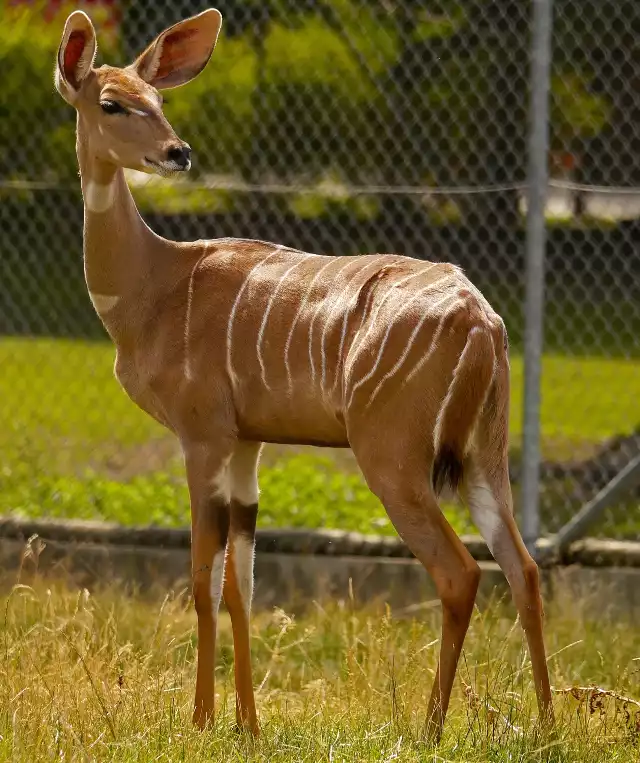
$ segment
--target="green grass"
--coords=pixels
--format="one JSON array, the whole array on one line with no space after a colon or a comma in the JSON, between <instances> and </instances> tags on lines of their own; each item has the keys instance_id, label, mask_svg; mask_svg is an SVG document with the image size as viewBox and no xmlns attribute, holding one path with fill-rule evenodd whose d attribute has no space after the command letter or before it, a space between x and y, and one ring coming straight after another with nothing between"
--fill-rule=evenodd
<instances>
[{"instance_id":1,"label":"green grass","mask_svg":"<svg viewBox=\"0 0 640 763\"><path fill-rule=\"evenodd\" d=\"M69 459L75 466L107 459L110 451L138 445L165 436L164 430L132 404L113 377L114 348L108 343L59 340L3 339L0 343L0 397L3 401L0 447L9 460L43 458L48 466L68 466ZM640 421L640 360L633 360L545 355L542 378L542 414L541 423L543 448L548 457L571 457L576 450L590 447L613 435L631 432ZM523 365L521 356L514 356L512 362L511 434L514 441L520 438L522 428Z\"/></svg>"},{"instance_id":2,"label":"green grass","mask_svg":"<svg viewBox=\"0 0 640 763\"><path fill-rule=\"evenodd\" d=\"M442 741L437 748L423 739L422 726L436 663L439 633L437 617L431 613L416 619L393 619L383 607L357 609L350 603L310 604L307 612L296 617L282 610L258 613L251 624L254 682L262 732L257 742L233 732L234 698L230 625L225 614L221 614L216 675L217 711L214 726L201 734L190 725L195 673L195 614L183 597L168 595L161 601L131 598L116 588L91 594L36 582L33 587L19 586L0 600L0 759L16 763L52 760L79 761L267 761L278 763L305 761L465 761L469 763L631 763L638 760L637 706L629 703L630 719L625 716L622 700L605 696L600 706L590 704L584 692L555 692L556 733L552 736L538 731L530 667L519 629L497 604L475 614L467 638ZM557 690L593 685L638 699L637 671L640 654L636 628L624 621L610 622L570 603L548 608L546 634L552 684Z\"/></svg>"},{"instance_id":3,"label":"green grass","mask_svg":"<svg viewBox=\"0 0 640 763\"><path fill-rule=\"evenodd\" d=\"M103 519L129 524L183 525L190 521L183 470L174 439L131 402L113 378L114 348L105 342L5 339L0 342L0 400L4 401L0 410L0 513ZM583 357L570 359L551 354L544 359L542 421L543 452L548 458L569 459L591 454L606 437L631 432L640 420L640 361ZM279 458L267 458L261 470L261 526L336 527L364 532L394 532L379 502L366 489L359 474L336 459L334 453L292 451L293 455L285 456L279 451ZM512 396L511 435L514 446L519 444L522 416L522 359L516 355L512 362ZM472 530L466 512L451 508L446 513L459 532ZM632 535L637 523L624 529Z\"/></svg>"}]
</instances>

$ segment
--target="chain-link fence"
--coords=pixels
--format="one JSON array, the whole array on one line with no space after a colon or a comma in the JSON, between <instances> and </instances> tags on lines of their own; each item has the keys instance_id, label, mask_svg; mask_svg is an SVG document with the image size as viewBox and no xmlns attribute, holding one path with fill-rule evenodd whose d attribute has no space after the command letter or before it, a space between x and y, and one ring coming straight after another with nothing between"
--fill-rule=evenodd
<instances>
[{"instance_id":1,"label":"chain-link fence","mask_svg":"<svg viewBox=\"0 0 640 763\"><path fill-rule=\"evenodd\" d=\"M461 264L508 323L512 358L512 476L518 501L522 470L523 361L527 197L533 3L520 0L243 0L220 0L224 26L210 65L191 85L167 93L166 115L195 153L188 182L129 177L144 218L162 236L185 239L237 236L264 239L319 253L395 252ZM140 502L146 501L144 475L163 469L175 454L175 443L126 399L112 376L113 354L87 296L82 267L82 208L75 153L75 117L53 89L53 63L68 8L57 2L6 1L0 8L0 60L4 74L0 90L0 330L3 511L30 509L59 500L61 512L79 484L102 485L97 502L122 500L118 485L140 481ZM554 0L551 50L550 103L542 375L540 501L542 532L555 532L640 452L640 5L634 0ZM98 63L126 64L163 28L206 7L196 0L98 0L72 5L86 9L98 30ZM639 499L631 488L618 498L592 531L614 537L640 538ZM165 487L169 497L181 478L169 469Z\"/></svg>"}]
</instances>

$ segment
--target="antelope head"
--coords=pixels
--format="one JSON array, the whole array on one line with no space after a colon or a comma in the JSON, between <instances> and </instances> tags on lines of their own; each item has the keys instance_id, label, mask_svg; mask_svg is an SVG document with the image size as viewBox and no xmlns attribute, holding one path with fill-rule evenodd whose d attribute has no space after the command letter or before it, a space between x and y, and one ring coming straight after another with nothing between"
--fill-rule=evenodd
<instances>
[{"instance_id":1,"label":"antelope head","mask_svg":"<svg viewBox=\"0 0 640 763\"><path fill-rule=\"evenodd\" d=\"M83 11L75 11L67 19L57 57L55 76L56 88L65 101L76 109L78 116L78 148L86 150L91 157L122 167L164 175L190 170L192 148L178 137L164 115L162 90L178 87L190 81L204 69L214 49L223 18L217 9L210 9L165 29L129 66L122 68L104 65L98 68L93 66L97 50L95 30L88 16Z\"/></svg>"}]
</instances>

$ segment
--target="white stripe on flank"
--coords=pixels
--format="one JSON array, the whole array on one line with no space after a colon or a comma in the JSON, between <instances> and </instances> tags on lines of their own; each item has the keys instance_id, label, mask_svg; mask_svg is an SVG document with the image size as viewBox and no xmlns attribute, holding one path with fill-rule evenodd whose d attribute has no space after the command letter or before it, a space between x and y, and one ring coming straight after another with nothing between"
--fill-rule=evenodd
<instances>
[{"instance_id":1,"label":"white stripe on flank","mask_svg":"<svg viewBox=\"0 0 640 763\"><path fill-rule=\"evenodd\" d=\"M348 318L352 309L356 306L359 295L359 290L355 296L355 301L353 298L351 301L345 308L343 317L340 342L338 350L336 372L333 385L332 386L332 392L335 391L340 376L338 372L345 342ZM370 293L367 298L363 314L363 321L366 314L366 310L369 303ZM381 266L378 261L374 261L369 264L377 268ZM363 273L367 266L364 267L357 275ZM343 391L343 399L344 397L344 389Z\"/></svg>"},{"instance_id":2,"label":"white stripe on flank","mask_svg":"<svg viewBox=\"0 0 640 763\"><path fill-rule=\"evenodd\" d=\"M396 323L396 317L401 314L414 302L435 286L449 279L449 276L446 276L431 283L419 291L400 307L399 311L389 323L379 347L377 355L373 365L369 372L353 385L347 405L350 405L357 389L369 380L375 373L381 360L389 337L392 329ZM404 350L408 353L418 331L430 313L428 311L419 322L410 336L408 347ZM444 299L437 302L431 307L437 307L451 295L446 295ZM396 372L393 370L383 377L383 381ZM375 390L371 400L376 395Z\"/></svg>"},{"instance_id":3,"label":"white stripe on flank","mask_svg":"<svg viewBox=\"0 0 640 763\"><path fill-rule=\"evenodd\" d=\"M120 297L116 295L107 295L95 293L89 291L89 295L96 311L99 315L103 315L114 309L120 300Z\"/></svg>"},{"instance_id":4,"label":"white stripe on flank","mask_svg":"<svg viewBox=\"0 0 640 763\"><path fill-rule=\"evenodd\" d=\"M450 315L451 309L449 311L443 314L440 321L437 329L434 335L428 352L420 360L408 375L408 376L403 379L403 384L409 382L424 366L431 358L437 348L437 344L444 329L445 319ZM464 303L460 299L456 299L451 306L452 309Z\"/></svg>"},{"instance_id":5,"label":"white stripe on flank","mask_svg":"<svg viewBox=\"0 0 640 763\"><path fill-rule=\"evenodd\" d=\"M428 318L433 316L433 312L426 312L415 327L411 334L407 345L403 353L394 365L379 381L374 390L367 404L370 405L379 392L385 382L395 374L402 367L420 330ZM432 341L426 354L421 361L425 362L432 355L443 328L445 316L448 314L444 313L432 338ZM438 308L449 299L456 295L448 294L440 300L432 305L432 308Z\"/></svg>"},{"instance_id":6,"label":"white stripe on flank","mask_svg":"<svg viewBox=\"0 0 640 763\"><path fill-rule=\"evenodd\" d=\"M361 342L360 334L367 318L368 312L374 297L374 291L372 288L369 292L363 309L361 321L352 344L347 354L342 376L342 395L343 407L350 370L353 366L357 357L353 355L355 348L359 347L359 338ZM349 364L349 359L351 356L351 361Z\"/></svg>"},{"instance_id":7,"label":"white stripe on flank","mask_svg":"<svg viewBox=\"0 0 640 763\"><path fill-rule=\"evenodd\" d=\"M217 618L224 582L225 549L221 549L214 555L210 577L210 590L213 619Z\"/></svg>"},{"instance_id":8,"label":"white stripe on flank","mask_svg":"<svg viewBox=\"0 0 640 763\"><path fill-rule=\"evenodd\" d=\"M239 290L231 310L227 330L227 341L226 364L227 372L233 385L234 377L234 373L232 367L231 357L232 347L232 333L235 316L241 298L254 272L258 269L274 256L280 253L277 249L270 254L258 262L248 273Z\"/></svg>"},{"instance_id":9,"label":"white stripe on flank","mask_svg":"<svg viewBox=\"0 0 640 763\"><path fill-rule=\"evenodd\" d=\"M430 271L436 265L434 264L422 270L413 273L400 279L400 280L393 283L376 306L375 312L372 316L364 336L359 340L356 346L351 348L351 352L354 353L353 358L353 363L355 363L357 358L357 351L365 341L374 328L378 315L383 305L391 294L400 286L413 278L423 275Z\"/></svg>"},{"instance_id":10,"label":"white stripe on flank","mask_svg":"<svg viewBox=\"0 0 640 763\"><path fill-rule=\"evenodd\" d=\"M358 352L365 341L373 329L382 305L396 288L410 279L420 275L424 275L437 265L433 264L423 270L414 273L399 280L389 288L375 308L375 313L372 313L367 329L363 336L360 336L363 327L367 318L367 309L374 296L373 289L368 296L360 326L349 351L351 358L345 379L346 385L346 377L357 361Z\"/></svg>"},{"instance_id":11,"label":"white stripe on flank","mask_svg":"<svg viewBox=\"0 0 640 763\"><path fill-rule=\"evenodd\" d=\"M185 317L184 342L184 354L183 365L185 376L189 381L192 375L190 353L190 328L193 302L194 288L194 282L195 276L201 264L208 254L208 243L205 243L203 254L197 261L192 269L189 279Z\"/></svg>"},{"instance_id":12,"label":"white stripe on flank","mask_svg":"<svg viewBox=\"0 0 640 763\"><path fill-rule=\"evenodd\" d=\"M292 322L285 346L284 359L287 374L288 390L290 393L292 385L292 378L290 368L288 361L288 356L293 334L296 326L301 316L302 312L308 301L315 284L325 269L336 262L338 258L332 258L317 271L310 283L304 296L300 302L298 310Z\"/></svg>"},{"instance_id":13,"label":"white stripe on flank","mask_svg":"<svg viewBox=\"0 0 640 763\"><path fill-rule=\"evenodd\" d=\"M326 296L325 299L320 301L311 319L309 326L309 341L308 345L310 365L311 375L311 380L312 384L315 383L315 367L313 357L313 330L316 319L325 305L326 303ZM333 278L335 278L354 261L348 257L346 263L334 274Z\"/></svg>"},{"instance_id":14,"label":"white stripe on flank","mask_svg":"<svg viewBox=\"0 0 640 763\"><path fill-rule=\"evenodd\" d=\"M293 270L301 265L314 255L310 254L306 254L303 258L287 269L283 274L274 289L268 302L262 322L260 327L257 344L257 355L261 370L261 375L262 381L267 390L271 390L266 378L266 368L263 360L261 351L266 325L276 297L277 293L284 281Z\"/></svg>"},{"instance_id":15,"label":"white stripe on flank","mask_svg":"<svg viewBox=\"0 0 640 763\"><path fill-rule=\"evenodd\" d=\"M237 583L240 596L247 620L248 620L250 615L253 590L254 548L254 541L242 535L236 535L233 540L233 557Z\"/></svg>"},{"instance_id":16,"label":"white stripe on flank","mask_svg":"<svg viewBox=\"0 0 640 763\"><path fill-rule=\"evenodd\" d=\"M326 373L326 360L325 341L331 324L331 320L338 307L343 313L342 332L341 341L338 353L338 363L339 361L346 331L346 323L347 317L350 311L351 301L350 296L346 293L351 284L361 275L367 266L363 268L359 265L358 258L354 256L358 269L345 285L344 290L338 294L338 298L329 310L325 320L321 338L321 388L324 389ZM368 265L374 264L379 267L377 261ZM346 305L342 298L346 297ZM336 372L336 380L338 375Z\"/></svg>"},{"instance_id":17,"label":"white stripe on flank","mask_svg":"<svg viewBox=\"0 0 640 763\"><path fill-rule=\"evenodd\" d=\"M344 312L341 331L341 336L338 351L336 372L333 385L332 386L332 393L336 389L339 378L338 370L346 336L347 323L350 312L351 314L351 309L357 304L357 300L347 305L347 306Z\"/></svg>"}]
</instances>

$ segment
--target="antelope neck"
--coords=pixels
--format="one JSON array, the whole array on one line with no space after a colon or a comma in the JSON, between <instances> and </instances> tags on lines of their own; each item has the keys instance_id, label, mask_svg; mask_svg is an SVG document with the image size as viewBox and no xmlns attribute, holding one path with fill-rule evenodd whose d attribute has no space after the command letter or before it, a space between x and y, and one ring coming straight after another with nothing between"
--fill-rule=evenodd
<instances>
[{"instance_id":1,"label":"antelope neck","mask_svg":"<svg viewBox=\"0 0 640 763\"><path fill-rule=\"evenodd\" d=\"M137 291L144 283L151 270L151 253L154 240L159 239L142 220L128 186L122 168L94 157L89 148L78 134L77 149L84 203L84 263L87 285L92 295L117 298Z\"/></svg>"}]
</instances>

